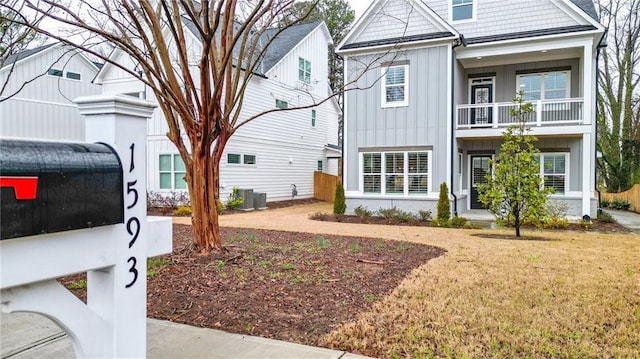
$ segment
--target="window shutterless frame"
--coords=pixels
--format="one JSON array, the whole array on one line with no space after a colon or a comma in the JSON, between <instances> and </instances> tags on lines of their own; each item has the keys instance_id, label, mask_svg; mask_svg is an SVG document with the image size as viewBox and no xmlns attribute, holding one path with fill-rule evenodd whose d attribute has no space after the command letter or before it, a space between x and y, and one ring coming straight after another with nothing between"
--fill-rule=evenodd
<instances>
[{"instance_id":1,"label":"window shutterless frame","mask_svg":"<svg viewBox=\"0 0 640 359\"><path fill-rule=\"evenodd\" d=\"M383 108L398 107L404 107L408 106L409 100L409 67L408 63L403 65L392 65L381 67L381 103Z\"/></svg>"}]
</instances>

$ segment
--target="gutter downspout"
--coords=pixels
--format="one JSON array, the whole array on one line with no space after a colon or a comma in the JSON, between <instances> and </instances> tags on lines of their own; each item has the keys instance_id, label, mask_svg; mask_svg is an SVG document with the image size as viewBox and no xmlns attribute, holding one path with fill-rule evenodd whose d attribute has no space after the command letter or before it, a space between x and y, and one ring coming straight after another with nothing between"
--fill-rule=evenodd
<instances>
[{"instance_id":1,"label":"gutter downspout","mask_svg":"<svg viewBox=\"0 0 640 359\"><path fill-rule=\"evenodd\" d=\"M454 168L455 158L457 153L454 153L454 145L455 137L454 133L455 129L455 97L455 67L456 61L455 52L455 48L462 45L466 45L465 40L461 34L460 38L455 40L452 46L451 71L451 94L450 92L451 100L451 125L452 130L450 135L451 137L451 145L450 150L451 154L450 161L450 193L453 198L453 214L456 218L458 216L457 203L458 198L454 192Z\"/></svg>"},{"instance_id":2,"label":"gutter downspout","mask_svg":"<svg viewBox=\"0 0 640 359\"><path fill-rule=\"evenodd\" d=\"M598 188L598 175L597 177L598 170L597 166L598 162L598 117L598 111L599 77L599 61L601 49L605 48L607 44L603 44L602 41L606 36L606 31L597 47L596 58L596 77L595 84L596 94L595 92L596 97L595 112L596 116L595 121L595 141L596 147L594 155L595 160L594 165L594 184L595 190L598 194L597 205L597 215L602 214L601 197L601 192Z\"/></svg>"}]
</instances>

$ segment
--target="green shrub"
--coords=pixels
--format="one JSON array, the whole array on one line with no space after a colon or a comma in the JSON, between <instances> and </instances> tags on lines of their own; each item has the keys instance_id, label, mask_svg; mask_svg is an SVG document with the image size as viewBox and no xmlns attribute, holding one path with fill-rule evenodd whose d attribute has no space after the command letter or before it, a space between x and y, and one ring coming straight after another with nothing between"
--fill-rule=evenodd
<instances>
[{"instance_id":1,"label":"green shrub","mask_svg":"<svg viewBox=\"0 0 640 359\"><path fill-rule=\"evenodd\" d=\"M598 221L605 223L615 223L615 220L611 214L603 211L597 216Z\"/></svg>"},{"instance_id":2,"label":"green shrub","mask_svg":"<svg viewBox=\"0 0 640 359\"><path fill-rule=\"evenodd\" d=\"M601 209L602 208L609 208L611 203L610 202L608 199L602 198L600 202Z\"/></svg>"},{"instance_id":3,"label":"green shrub","mask_svg":"<svg viewBox=\"0 0 640 359\"><path fill-rule=\"evenodd\" d=\"M482 223L474 222L468 222L462 227L465 229L481 229L483 228L483 224Z\"/></svg>"},{"instance_id":4,"label":"green shrub","mask_svg":"<svg viewBox=\"0 0 640 359\"><path fill-rule=\"evenodd\" d=\"M561 201L553 200L549 200L545 203L544 207L546 214L551 217L561 217L559 218L565 217L568 211L569 207L568 203Z\"/></svg>"},{"instance_id":5,"label":"green shrub","mask_svg":"<svg viewBox=\"0 0 640 359\"><path fill-rule=\"evenodd\" d=\"M396 210L396 212L393 217L393 219L401 223L405 223L413 221L417 219L417 218L413 213L406 211L400 210Z\"/></svg>"},{"instance_id":6,"label":"green shrub","mask_svg":"<svg viewBox=\"0 0 640 359\"><path fill-rule=\"evenodd\" d=\"M450 219L450 226L454 228L464 228L468 221L466 218L462 217L455 216Z\"/></svg>"},{"instance_id":7,"label":"green shrub","mask_svg":"<svg viewBox=\"0 0 640 359\"><path fill-rule=\"evenodd\" d=\"M343 184L342 183L338 183L336 187L336 189L334 201L333 213L335 214L339 214L340 215L345 213L346 209L346 202Z\"/></svg>"},{"instance_id":8,"label":"green shrub","mask_svg":"<svg viewBox=\"0 0 640 359\"><path fill-rule=\"evenodd\" d=\"M440 186L439 200L437 206L437 219L438 223L448 223L451 213L450 204L448 194L448 189L447 184L443 182Z\"/></svg>"},{"instance_id":9,"label":"green shrub","mask_svg":"<svg viewBox=\"0 0 640 359\"><path fill-rule=\"evenodd\" d=\"M180 206L174 211L174 215L177 216L190 216L192 213L191 207L187 206Z\"/></svg>"},{"instance_id":10,"label":"green shrub","mask_svg":"<svg viewBox=\"0 0 640 359\"><path fill-rule=\"evenodd\" d=\"M381 217L382 217L389 220L395 219L394 218L399 210L395 206L391 208L379 208L376 213Z\"/></svg>"},{"instance_id":11,"label":"green shrub","mask_svg":"<svg viewBox=\"0 0 640 359\"><path fill-rule=\"evenodd\" d=\"M569 225L568 219L560 217L554 216L553 217L549 217L544 220L543 224L543 228L548 229L568 229Z\"/></svg>"},{"instance_id":12,"label":"green shrub","mask_svg":"<svg viewBox=\"0 0 640 359\"><path fill-rule=\"evenodd\" d=\"M354 214L361 219L365 219L370 217L372 216L372 212L368 210L364 207L361 204L354 209Z\"/></svg>"},{"instance_id":13,"label":"green shrub","mask_svg":"<svg viewBox=\"0 0 640 359\"><path fill-rule=\"evenodd\" d=\"M243 199L239 195L239 188L236 186L234 186L231 193L229 194L225 207L232 210L235 209L239 208L243 203Z\"/></svg>"},{"instance_id":14,"label":"green shrub","mask_svg":"<svg viewBox=\"0 0 640 359\"><path fill-rule=\"evenodd\" d=\"M630 202L620 198L615 198L611 203L611 207L615 209L622 210L629 210L630 206Z\"/></svg>"},{"instance_id":15,"label":"green shrub","mask_svg":"<svg viewBox=\"0 0 640 359\"><path fill-rule=\"evenodd\" d=\"M426 221L431 220L432 216L432 211L428 210L419 210L418 213L419 217L421 221Z\"/></svg>"},{"instance_id":16,"label":"green shrub","mask_svg":"<svg viewBox=\"0 0 640 359\"><path fill-rule=\"evenodd\" d=\"M217 205L218 214L222 214L224 212L225 208L225 207L224 203L220 200L218 198Z\"/></svg>"},{"instance_id":17,"label":"green shrub","mask_svg":"<svg viewBox=\"0 0 640 359\"><path fill-rule=\"evenodd\" d=\"M593 222L592 222L589 220L584 220L584 219L579 222L580 227L586 230L593 228Z\"/></svg>"}]
</instances>

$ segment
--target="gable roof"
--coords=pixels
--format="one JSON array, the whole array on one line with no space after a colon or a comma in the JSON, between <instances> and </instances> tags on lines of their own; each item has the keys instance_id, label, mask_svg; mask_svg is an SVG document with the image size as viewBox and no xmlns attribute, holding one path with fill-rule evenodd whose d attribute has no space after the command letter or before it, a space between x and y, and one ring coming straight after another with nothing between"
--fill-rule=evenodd
<instances>
[{"instance_id":1,"label":"gable roof","mask_svg":"<svg viewBox=\"0 0 640 359\"><path fill-rule=\"evenodd\" d=\"M22 51L8 56L3 64L3 68L9 66L14 63L27 58L31 56L36 54L56 45L60 44L60 42L55 42L49 44L43 45L35 48Z\"/></svg>"},{"instance_id":2,"label":"gable roof","mask_svg":"<svg viewBox=\"0 0 640 359\"><path fill-rule=\"evenodd\" d=\"M595 6L593 0L571 0L571 2L581 9L583 11L593 18L595 20L599 20L599 17L595 8Z\"/></svg>"}]
</instances>

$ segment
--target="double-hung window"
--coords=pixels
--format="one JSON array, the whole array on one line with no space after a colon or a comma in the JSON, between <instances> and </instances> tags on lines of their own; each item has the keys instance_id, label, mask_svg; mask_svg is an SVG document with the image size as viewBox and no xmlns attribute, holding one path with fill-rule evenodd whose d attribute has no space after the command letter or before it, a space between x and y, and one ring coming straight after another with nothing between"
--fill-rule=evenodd
<instances>
[{"instance_id":1,"label":"double-hung window","mask_svg":"<svg viewBox=\"0 0 640 359\"><path fill-rule=\"evenodd\" d=\"M364 194L376 194L397 196L410 195L427 195L430 189L429 173L431 151L392 151L394 152L362 153L362 181Z\"/></svg>"},{"instance_id":2,"label":"double-hung window","mask_svg":"<svg viewBox=\"0 0 640 359\"><path fill-rule=\"evenodd\" d=\"M569 83L570 77L570 71L561 71L537 73L518 75L518 85L519 89L524 91L523 101L528 101L545 100L564 99L570 97L570 87Z\"/></svg>"},{"instance_id":3,"label":"double-hung window","mask_svg":"<svg viewBox=\"0 0 640 359\"><path fill-rule=\"evenodd\" d=\"M538 162L540 163L540 174L543 179L545 187L550 187L555 189L555 194L566 194L567 172L567 153L540 153Z\"/></svg>"},{"instance_id":4,"label":"double-hung window","mask_svg":"<svg viewBox=\"0 0 640 359\"><path fill-rule=\"evenodd\" d=\"M409 65L392 65L387 67L382 67L382 107L391 107L408 106L408 73Z\"/></svg>"},{"instance_id":5,"label":"double-hung window","mask_svg":"<svg viewBox=\"0 0 640 359\"><path fill-rule=\"evenodd\" d=\"M299 81L309 84L311 81L311 62L301 57L299 57L299 61L298 74Z\"/></svg>"},{"instance_id":6,"label":"double-hung window","mask_svg":"<svg viewBox=\"0 0 640 359\"><path fill-rule=\"evenodd\" d=\"M452 4L451 11L451 20L455 22L458 21L473 20L474 16L474 0L452 0L451 6Z\"/></svg>"},{"instance_id":7,"label":"double-hung window","mask_svg":"<svg viewBox=\"0 0 640 359\"><path fill-rule=\"evenodd\" d=\"M165 154L159 156L159 171L160 189L174 190L175 189L186 189L187 187L184 178L186 174L185 164L179 154Z\"/></svg>"}]
</instances>

